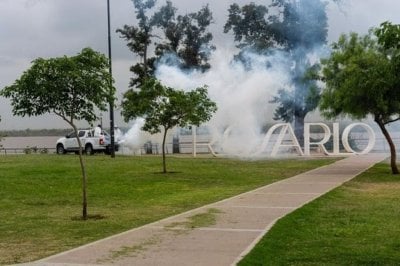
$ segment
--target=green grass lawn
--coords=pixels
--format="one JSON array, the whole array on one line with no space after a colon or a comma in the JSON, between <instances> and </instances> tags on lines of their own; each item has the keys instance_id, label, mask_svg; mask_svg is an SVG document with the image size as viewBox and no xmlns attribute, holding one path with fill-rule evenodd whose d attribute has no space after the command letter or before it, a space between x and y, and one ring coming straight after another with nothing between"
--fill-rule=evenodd
<instances>
[{"instance_id":1,"label":"green grass lawn","mask_svg":"<svg viewBox=\"0 0 400 266\"><path fill-rule=\"evenodd\" d=\"M400 265L400 176L394 176L390 174L390 168L387 163L381 163L342 186L299 209L278 221L275 225L252 251L238 265L254 265Z\"/></svg>"},{"instance_id":2,"label":"green grass lawn","mask_svg":"<svg viewBox=\"0 0 400 266\"><path fill-rule=\"evenodd\" d=\"M88 214L102 219L79 220L81 213L81 180L78 156L72 155L59 156L55 155L22 155L10 156L0 156L0 264L8 264L35 260L62 251L175 214L244 192L331 162L335 159L322 159L306 160L302 159L255 161L213 158L167 157L167 167L173 173L161 174L161 158L157 156L130 157L118 156L114 159L100 155L85 157L88 176Z\"/></svg>"}]
</instances>

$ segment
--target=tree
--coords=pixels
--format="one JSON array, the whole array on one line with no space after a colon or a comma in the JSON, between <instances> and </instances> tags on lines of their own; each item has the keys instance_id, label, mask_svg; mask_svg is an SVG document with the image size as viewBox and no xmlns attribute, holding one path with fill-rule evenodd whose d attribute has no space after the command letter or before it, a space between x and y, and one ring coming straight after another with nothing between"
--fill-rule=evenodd
<instances>
[{"instance_id":1,"label":"tree","mask_svg":"<svg viewBox=\"0 0 400 266\"><path fill-rule=\"evenodd\" d=\"M95 112L97 108L102 111L107 111L107 104L114 98L114 89L109 86L111 78L108 71L108 61L105 56L89 48L85 48L75 56L69 57L65 56L61 57L47 59L39 58L34 60L31 67L23 73L21 77L15 81L13 85L5 87L0 93L0 95L11 99L11 104L13 108L13 114L21 116L39 116L48 113L53 113L60 117L72 127L75 133L79 146L79 157L82 175L82 218L87 220L87 179L82 154L82 144L78 135L78 130L75 123L79 120L84 120L90 123L97 119Z\"/></svg>"},{"instance_id":2,"label":"tree","mask_svg":"<svg viewBox=\"0 0 400 266\"><path fill-rule=\"evenodd\" d=\"M321 88L317 85L316 72L319 68L318 64L311 65L307 64L304 71L297 69L298 72L292 76L292 81L294 84L294 89L290 91L286 89L279 89L277 95L269 102L278 104L278 106L275 110L273 120L282 120L287 123L294 122L295 134L300 143L302 144L304 140L303 136L304 128L304 123L306 115L317 108L320 98Z\"/></svg>"},{"instance_id":3,"label":"tree","mask_svg":"<svg viewBox=\"0 0 400 266\"><path fill-rule=\"evenodd\" d=\"M154 7L156 0L132 0L136 9L136 17L138 21L138 26L132 26L126 25L121 29L117 29L123 38L128 41L127 45L132 52L136 54L141 58L141 62L135 64L130 69L136 76L130 80L130 87L140 87L146 78L153 75L154 71L154 65L155 57L149 57L149 47L152 43L154 23L150 17L146 13Z\"/></svg>"},{"instance_id":4,"label":"tree","mask_svg":"<svg viewBox=\"0 0 400 266\"><path fill-rule=\"evenodd\" d=\"M341 36L338 41L332 45L332 53L329 58L321 61L323 66L322 73L327 88L323 91L320 106L323 115L329 118L346 115L356 119L362 119L372 115L389 144L391 156L391 169L393 174L399 174L396 162L396 149L391 137L385 126L390 123L400 119L400 79L398 75L400 68L400 25L396 25L386 22L372 32L364 36L353 33Z\"/></svg>"},{"instance_id":5,"label":"tree","mask_svg":"<svg viewBox=\"0 0 400 266\"><path fill-rule=\"evenodd\" d=\"M276 26L276 22L272 23L266 18L270 9L263 5L256 5L254 2L240 7L237 3L231 5L228 10L229 14L228 19L224 27L224 33L233 32L235 42L237 42L237 48L241 49L236 58L239 59L243 59L242 53L246 51L250 51L258 53L265 53L270 48L283 44L283 41L280 37L279 29Z\"/></svg>"},{"instance_id":6,"label":"tree","mask_svg":"<svg viewBox=\"0 0 400 266\"><path fill-rule=\"evenodd\" d=\"M158 133L163 131L162 152L163 164L163 173L166 173L165 143L167 131L176 126L185 127L190 124L198 126L202 123L208 121L216 110L216 104L208 98L206 87L201 87L189 92L180 91L163 85L158 81L154 79L148 79L139 90L129 90L124 96L122 104L122 115L126 121L140 117L145 117L145 123L142 129L152 134Z\"/></svg>"},{"instance_id":7,"label":"tree","mask_svg":"<svg viewBox=\"0 0 400 266\"><path fill-rule=\"evenodd\" d=\"M212 34L208 32L208 28L213 21L212 13L207 5L203 7L197 12L190 13L183 16L177 14L177 9L173 6L171 1L167 1L165 6L162 6L152 17L152 22L154 26L162 30L164 37L158 36L161 41L156 41L155 53L158 60L162 60L166 63L175 65L185 70L195 69L203 72L211 68L208 62L211 52L216 49L214 45L210 44L213 38ZM165 55L173 55L169 57L164 58Z\"/></svg>"},{"instance_id":8,"label":"tree","mask_svg":"<svg viewBox=\"0 0 400 266\"><path fill-rule=\"evenodd\" d=\"M210 44L213 37L211 33L207 31L208 28L213 20L211 12L207 4L201 10L196 13L191 13L182 17L181 22L183 26L183 37L180 48L178 51L178 55L182 61L181 68L187 70L195 69L203 72L207 70L211 67L208 62L211 52L215 50L215 46Z\"/></svg>"},{"instance_id":9,"label":"tree","mask_svg":"<svg viewBox=\"0 0 400 266\"><path fill-rule=\"evenodd\" d=\"M276 49L284 53L288 59L291 78L290 90L281 88L271 102L279 104L274 115L274 119L289 122L295 121L295 133L299 140L303 139L304 120L307 113L316 109L319 97L318 93L319 89L315 80L309 79L307 72L314 68L309 60L309 54L326 42L327 32L327 19L326 10L327 0L273 0L268 7L252 3L239 7L236 3L230 6L228 20L225 25L224 32L233 31L235 40L242 51L235 57L245 63L247 67L251 67L251 62L247 62L244 53L249 51L260 54L267 54Z\"/></svg>"},{"instance_id":10,"label":"tree","mask_svg":"<svg viewBox=\"0 0 400 266\"><path fill-rule=\"evenodd\" d=\"M163 55L170 54L177 55L183 36L184 26L182 22L183 16L177 16L177 8L174 7L171 1L167 1L165 5L160 8L152 17L152 21L157 28L161 29L164 35L165 39L160 37L161 41L156 43L155 53L158 58L162 57ZM172 58L172 60L165 60L169 63L175 64L177 63L175 58Z\"/></svg>"},{"instance_id":11,"label":"tree","mask_svg":"<svg viewBox=\"0 0 400 266\"><path fill-rule=\"evenodd\" d=\"M304 0L300 1L286 0L273 0L269 6L259 5L252 3L240 7L236 4L232 4L228 10L229 16L224 28L225 33L233 31L235 41L238 43L237 48L244 49L257 53L264 53L273 48L278 48L290 52L293 56L300 57L314 48L325 44L327 33L327 20L326 9L327 1L321 0Z\"/></svg>"},{"instance_id":12,"label":"tree","mask_svg":"<svg viewBox=\"0 0 400 266\"><path fill-rule=\"evenodd\" d=\"M126 25L121 29L117 30L124 39L128 41L128 46L132 52L140 56L141 61L130 68L135 75L131 80L130 87L135 88L139 88L148 77L153 77L156 65L160 60L168 64L173 64L185 70L196 69L204 72L211 67L208 62L211 52L216 48L210 44L213 37L208 28L212 21L212 14L208 6L205 6L197 12L184 15L177 15L177 9L173 6L171 1L169 1L151 16L146 14L154 8L156 0L133 0L136 10L137 26L130 26ZM153 44L154 46L154 54L149 51ZM162 36L157 35L157 29L161 30Z\"/></svg>"}]
</instances>

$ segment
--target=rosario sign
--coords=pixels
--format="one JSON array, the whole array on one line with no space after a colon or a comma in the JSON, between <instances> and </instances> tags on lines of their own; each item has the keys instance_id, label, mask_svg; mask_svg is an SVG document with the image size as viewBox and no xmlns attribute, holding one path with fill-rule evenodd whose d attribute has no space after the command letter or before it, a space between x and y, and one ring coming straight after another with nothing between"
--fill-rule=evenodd
<instances>
[{"instance_id":1,"label":"rosario sign","mask_svg":"<svg viewBox=\"0 0 400 266\"><path fill-rule=\"evenodd\" d=\"M326 124L322 123L304 123L304 153L302 150L290 124L286 123L280 123L271 127L268 131L265 137L259 152L265 151L271 140L273 133L279 129L281 129L272 148L271 156L276 156L280 148L287 147L295 148L300 155L310 155L310 146L318 146L325 154L330 155L364 154L369 153L373 148L375 144L375 135L373 129L368 125L364 123L353 123L347 126L342 133L341 140L346 153L341 153L339 150L339 123L333 123L332 132ZM368 144L362 151L354 151L349 144L348 138L351 130L357 126L365 129L368 134ZM310 130L311 126L315 126L320 127L324 131L322 140L317 141L312 141L310 135ZM328 142L331 136L333 136L333 150L328 152L324 145L324 144ZM284 138L288 135L290 140Z\"/></svg>"}]
</instances>

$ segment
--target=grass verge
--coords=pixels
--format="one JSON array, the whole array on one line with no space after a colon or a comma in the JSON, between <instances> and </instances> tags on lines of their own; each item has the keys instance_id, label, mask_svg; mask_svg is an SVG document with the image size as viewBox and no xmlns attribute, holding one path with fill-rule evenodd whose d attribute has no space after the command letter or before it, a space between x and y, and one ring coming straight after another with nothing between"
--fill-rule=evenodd
<instances>
[{"instance_id":1,"label":"grass verge","mask_svg":"<svg viewBox=\"0 0 400 266\"><path fill-rule=\"evenodd\" d=\"M257 245L238 265L254 265L400 265L400 177L391 175L389 166L385 163L380 163L351 181L288 215L279 220Z\"/></svg>"},{"instance_id":2,"label":"grass verge","mask_svg":"<svg viewBox=\"0 0 400 266\"><path fill-rule=\"evenodd\" d=\"M160 174L161 166L161 157L117 157L113 159L99 155L85 157L88 176L88 214L94 218L87 221L79 219L81 211L81 181L78 157L74 155L59 156L55 155L19 155L15 156L0 156L0 264L10 264L31 261L41 258L154 221L244 192L331 162L335 159L321 159L307 160L301 159L258 161L247 161L216 158L168 158L168 168L175 172L164 175Z\"/></svg>"}]
</instances>

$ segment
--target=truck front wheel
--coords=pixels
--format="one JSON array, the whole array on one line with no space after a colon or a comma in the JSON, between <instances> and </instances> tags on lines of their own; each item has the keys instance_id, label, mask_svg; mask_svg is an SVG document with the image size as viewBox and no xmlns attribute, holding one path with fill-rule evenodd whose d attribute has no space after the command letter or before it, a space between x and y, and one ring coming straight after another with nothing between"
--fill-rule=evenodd
<instances>
[{"instance_id":1,"label":"truck front wheel","mask_svg":"<svg viewBox=\"0 0 400 266\"><path fill-rule=\"evenodd\" d=\"M66 152L63 145L62 144L58 144L56 148L57 155L58 154L65 154Z\"/></svg>"}]
</instances>

